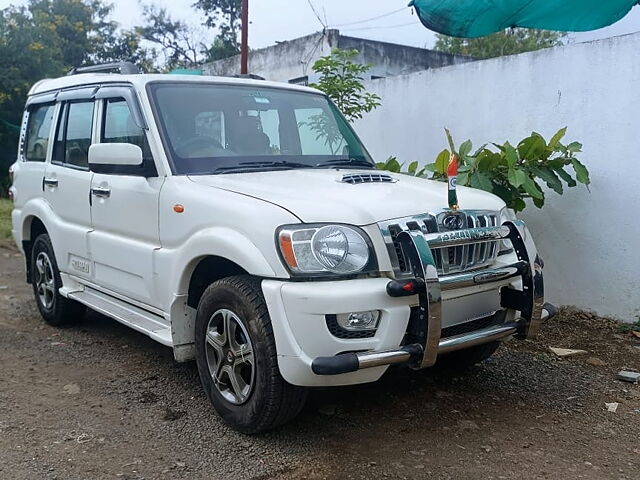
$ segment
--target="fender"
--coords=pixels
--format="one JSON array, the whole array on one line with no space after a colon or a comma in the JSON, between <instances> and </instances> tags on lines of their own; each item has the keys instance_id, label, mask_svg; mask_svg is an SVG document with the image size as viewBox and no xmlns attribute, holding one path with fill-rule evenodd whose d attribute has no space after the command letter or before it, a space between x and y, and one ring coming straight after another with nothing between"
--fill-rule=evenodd
<instances>
[{"instance_id":1,"label":"fender","mask_svg":"<svg viewBox=\"0 0 640 480\"><path fill-rule=\"evenodd\" d=\"M225 227L213 227L201 231L190 237L185 243L175 250L164 248L158 251L158 271L164 270L161 265L165 259L170 263L166 278L172 279L170 292L174 294L187 294L191 274L201 259L208 256L219 256L237 264L250 274L261 277L288 277L282 265L278 270L267 260L263 254L252 241L238 231ZM277 256L274 243L274 256L277 261Z\"/></svg>"},{"instance_id":2,"label":"fender","mask_svg":"<svg viewBox=\"0 0 640 480\"><path fill-rule=\"evenodd\" d=\"M170 316L175 359L181 362L193 358L193 346L195 331L195 310L187 305L188 290L191 277L196 267L202 259L211 256L221 257L236 264L252 275L271 278L286 275L283 265L278 269L273 267L253 242L239 232L225 227L214 227L199 231L177 249L164 248L156 251L154 258L156 270L156 287L160 297L171 303L162 307Z\"/></svg>"}]
</instances>

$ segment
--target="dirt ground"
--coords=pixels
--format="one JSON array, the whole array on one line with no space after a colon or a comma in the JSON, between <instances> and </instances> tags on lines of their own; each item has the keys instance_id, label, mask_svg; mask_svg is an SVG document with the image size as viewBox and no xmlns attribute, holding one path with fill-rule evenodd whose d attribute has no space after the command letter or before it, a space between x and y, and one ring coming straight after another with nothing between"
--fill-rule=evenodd
<instances>
[{"instance_id":1,"label":"dirt ground","mask_svg":"<svg viewBox=\"0 0 640 480\"><path fill-rule=\"evenodd\" d=\"M464 373L395 369L374 385L313 391L301 417L279 431L254 438L232 432L215 416L201 390L194 364L176 364L169 349L105 317L93 313L76 326L60 330L45 325L38 316L29 286L24 283L22 258L5 243L0 244L0 479L308 479L343 478L534 479L640 479L640 386L616 381L616 374L621 368L640 369L640 339L619 333L616 323L567 309L545 326L537 342L507 343L494 358ZM585 349L589 353L561 360L547 350L549 346ZM605 403L619 403L616 413L607 411Z\"/></svg>"}]
</instances>

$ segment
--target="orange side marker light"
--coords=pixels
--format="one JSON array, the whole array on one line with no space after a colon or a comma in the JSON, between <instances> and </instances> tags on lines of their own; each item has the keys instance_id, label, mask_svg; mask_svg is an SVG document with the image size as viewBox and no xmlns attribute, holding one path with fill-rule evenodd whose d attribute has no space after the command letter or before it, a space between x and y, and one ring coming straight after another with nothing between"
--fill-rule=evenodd
<instances>
[{"instance_id":1,"label":"orange side marker light","mask_svg":"<svg viewBox=\"0 0 640 480\"><path fill-rule=\"evenodd\" d=\"M180 204L177 204L173 206L173 208L174 212L179 213L183 213L185 210L184 206Z\"/></svg>"},{"instance_id":2,"label":"orange side marker light","mask_svg":"<svg viewBox=\"0 0 640 480\"><path fill-rule=\"evenodd\" d=\"M298 266L294 251L293 249L292 240L289 234L280 234L280 245L282 254L285 261L290 267L295 268Z\"/></svg>"}]
</instances>

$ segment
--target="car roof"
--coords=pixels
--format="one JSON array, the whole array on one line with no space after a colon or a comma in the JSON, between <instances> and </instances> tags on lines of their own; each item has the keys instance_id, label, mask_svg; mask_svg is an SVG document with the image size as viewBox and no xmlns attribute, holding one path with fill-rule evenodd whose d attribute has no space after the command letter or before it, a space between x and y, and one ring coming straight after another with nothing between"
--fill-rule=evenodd
<instances>
[{"instance_id":1,"label":"car roof","mask_svg":"<svg viewBox=\"0 0 640 480\"><path fill-rule=\"evenodd\" d=\"M63 89L108 83L129 83L140 89L144 89L147 84L153 82L204 83L226 85L239 85L276 88L317 94L322 92L313 88L285 83L241 78L216 76L168 74L138 74L128 75L105 73L86 73L66 76L54 79L44 79L34 84L29 93L30 96Z\"/></svg>"}]
</instances>

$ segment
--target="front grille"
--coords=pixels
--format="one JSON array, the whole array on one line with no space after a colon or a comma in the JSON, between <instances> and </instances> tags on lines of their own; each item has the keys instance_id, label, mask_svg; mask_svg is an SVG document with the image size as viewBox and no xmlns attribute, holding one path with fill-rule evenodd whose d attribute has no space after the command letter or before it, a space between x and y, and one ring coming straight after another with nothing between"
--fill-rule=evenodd
<instances>
[{"instance_id":1,"label":"front grille","mask_svg":"<svg viewBox=\"0 0 640 480\"><path fill-rule=\"evenodd\" d=\"M341 180L342 183L354 184L373 183L394 183L396 180L392 176L385 174L373 173L369 174L359 173L357 174L348 174L343 176Z\"/></svg>"},{"instance_id":2,"label":"front grille","mask_svg":"<svg viewBox=\"0 0 640 480\"><path fill-rule=\"evenodd\" d=\"M436 215L430 214L388 222L380 226L391 256L397 274L409 273L409 267L401 246L397 238L400 232L411 230L421 231L425 233L433 233L453 231L468 228L487 227L498 226L498 216L495 212L485 211L460 211L455 214L458 220L452 223L454 228L448 228L445 219L452 216L450 212L446 212ZM465 245L432 249L437 270L439 275L459 273L486 267L494 263L499 249L499 240Z\"/></svg>"}]
</instances>

